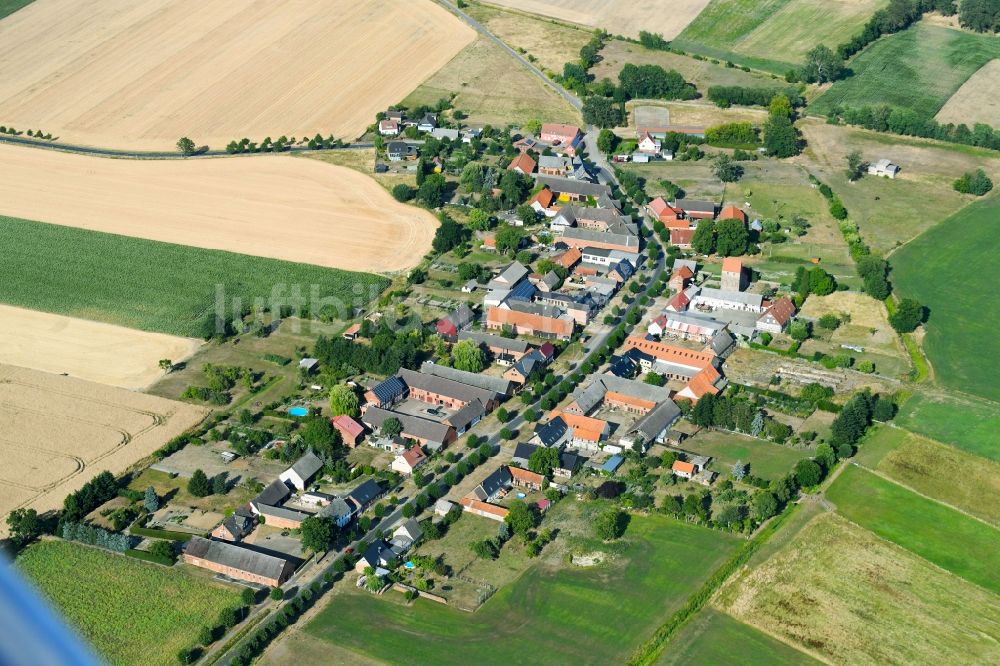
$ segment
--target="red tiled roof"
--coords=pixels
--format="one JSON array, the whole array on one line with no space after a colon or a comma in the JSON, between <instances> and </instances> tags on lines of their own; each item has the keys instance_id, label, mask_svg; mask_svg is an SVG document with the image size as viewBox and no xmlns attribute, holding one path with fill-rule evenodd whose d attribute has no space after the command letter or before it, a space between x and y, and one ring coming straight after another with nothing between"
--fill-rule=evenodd
<instances>
[{"instance_id":1,"label":"red tiled roof","mask_svg":"<svg viewBox=\"0 0 1000 666\"><path fill-rule=\"evenodd\" d=\"M679 291L675 296L671 298L666 307L671 307L678 311L684 310L691 301L683 291Z\"/></svg>"},{"instance_id":2,"label":"red tiled roof","mask_svg":"<svg viewBox=\"0 0 1000 666\"><path fill-rule=\"evenodd\" d=\"M719 393L719 389L715 386L715 382L722 376L713 366L709 366L690 379L685 389L692 394L692 399L696 401L701 397L707 393L715 394Z\"/></svg>"},{"instance_id":3,"label":"red tiled roof","mask_svg":"<svg viewBox=\"0 0 1000 666\"><path fill-rule=\"evenodd\" d=\"M678 276L686 280L693 279L694 275L693 271L687 266L682 266L675 271L673 276L676 277Z\"/></svg>"},{"instance_id":4,"label":"red tiled roof","mask_svg":"<svg viewBox=\"0 0 1000 666\"><path fill-rule=\"evenodd\" d=\"M739 273L742 272L742 264L741 260L735 257L727 257L723 259L722 268L723 272Z\"/></svg>"},{"instance_id":5,"label":"red tiled roof","mask_svg":"<svg viewBox=\"0 0 1000 666\"><path fill-rule=\"evenodd\" d=\"M674 245L690 245L692 241L695 229L685 228L670 228L670 242Z\"/></svg>"},{"instance_id":6,"label":"red tiled roof","mask_svg":"<svg viewBox=\"0 0 1000 666\"><path fill-rule=\"evenodd\" d=\"M694 474L695 468L693 464L688 462L680 461L675 461L672 466L672 470L676 472L681 472L689 474Z\"/></svg>"},{"instance_id":7,"label":"red tiled roof","mask_svg":"<svg viewBox=\"0 0 1000 666\"><path fill-rule=\"evenodd\" d=\"M355 437L360 436L364 431L364 427L348 415L339 415L331 418L331 424L336 428Z\"/></svg>"},{"instance_id":8,"label":"red tiled roof","mask_svg":"<svg viewBox=\"0 0 1000 666\"><path fill-rule=\"evenodd\" d=\"M575 324L572 320L548 317L543 315L509 310L492 306L488 312L487 324L502 325L512 325L530 328L537 332L568 336L572 335Z\"/></svg>"},{"instance_id":9,"label":"red tiled roof","mask_svg":"<svg viewBox=\"0 0 1000 666\"><path fill-rule=\"evenodd\" d=\"M550 413L550 420L559 417L570 427L574 429L574 437L593 442L599 442L607 425L607 422L596 418L580 415L576 415L556 410Z\"/></svg>"},{"instance_id":10,"label":"red tiled roof","mask_svg":"<svg viewBox=\"0 0 1000 666\"><path fill-rule=\"evenodd\" d=\"M547 187L545 187L536 194L527 204L530 205L537 202L544 208L549 208L553 202L554 196L553 192Z\"/></svg>"},{"instance_id":11,"label":"red tiled roof","mask_svg":"<svg viewBox=\"0 0 1000 666\"><path fill-rule=\"evenodd\" d=\"M662 361L690 367L704 368L710 366L715 357L712 353L695 351L650 340L637 336L630 336L625 343L626 350L634 348L649 354Z\"/></svg>"},{"instance_id":12,"label":"red tiled roof","mask_svg":"<svg viewBox=\"0 0 1000 666\"><path fill-rule=\"evenodd\" d=\"M554 258L555 262L567 269L571 268L582 259L582 252L577 247L572 247L560 255Z\"/></svg>"},{"instance_id":13,"label":"red tiled roof","mask_svg":"<svg viewBox=\"0 0 1000 666\"><path fill-rule=\"evenodd\" d=\"M765 313L770 314L782 327L795 315L795 307L791 300L786 297L783 297L772 304Z\"/></svg>"},{"instance_id":14,"label":"red tiled roof","mask_svg":"<svg viewBox=\"0 0 1000 666\"><path fill-rule=\"evenodd\" d=\"M747 214L739 208L733 205L731 205L724 208L721 212L718 218L719 220L730 219L737 219L745 223L747 222Z\"/></svg>"},{"instance_id":15,"label":"red tiled roof","mask_svg":"<svg viewBox=\"0 0 1000 666\"><path fill-rule=\"evenodd\" d=\"M528 483L542 485L545 477L539 474L513 466L509 466L508 468L512 478Z\"/></svg>"},{"instance_id":16,"label":"red tiled roof","mask_svg":"<svg viewBox=\"0 0 1000 666\"><path fill-rule=\"evenodd\" d=\"M410 465L411 468L415 467L427 459L427 455L425 454L420 446L414 446L414 447L403 453L402 456L406 462Z\"/></svg>"},{"instance_id":17,"label":"red tiled roof","mask_svg":"<svg viewBox=\"0 0 1000 666\"><path fill-rule=\"evenodd\" d=\"M509 172L519 168L524 174L531 174L535 170L537 163L531 156L526 153L521 153L518 157L513 160L508 167Z\"/></svg>"},{"instance_id":18,"label":"red tiled roof","mask_svg":"<svg viewBox=\"0 0 1000 666\"><path fill-rule=\"evenodd\" d=\"M467 496L460 499L459 503L463 506L500 517L505 518L509 512L506 508L481 501L472 497Z\"/></svg>"}]
</instances>

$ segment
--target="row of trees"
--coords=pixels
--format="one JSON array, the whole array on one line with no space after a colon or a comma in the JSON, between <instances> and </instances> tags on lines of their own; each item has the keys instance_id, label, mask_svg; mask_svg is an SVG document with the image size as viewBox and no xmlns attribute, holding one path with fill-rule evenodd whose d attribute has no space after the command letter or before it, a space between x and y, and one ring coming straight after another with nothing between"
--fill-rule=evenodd
<instances>
[{"instance_id":1,"label":"row of trees","mask_svg":"<svg viewBox=\"0 0 1000 666\"><path fill-rule=\"evenodd\" d=\"M732 105L753 106L759 106L768 107L776 95L784 95L794 107L803 106L805 102L799 90L790 87L783 90L777 90L772 87L723 86L710 86L707 91L708 98L719 107L726 108Z\"/></svg>"},{"instance_id":2,"label":"row of trees","mask_svg":"<svg viewBox=\"0 0 1000 666\"><path fill-rule=\"evenodd\" d=\"M688 417L694 424L703 427L714 427L745 433L755 437L765 437L782 444L792 433L791 428L765 414L756 403L741 396L729 397L718 395L706 394L696 402Z\"/></svg>"},{"instance_id":3,"label":"row of trees","mask_svg":"<svg viewBox=\"0 0 1000 666\"><path fill-rule=\"evenodd\" d=\"M386 376L395 374L401 366L414 370L422 359L423 330L417 329L393 332L383 320L371 337L369 345L357 344L339 337L319 337L314 348L314 356L318 359L336 376L349 376L366 372Z\"/></svg>"},{"instance_id":4,"label":"row of trees","mask_svg":"<svg viewBox=\"0 0 1000 666\"><path fill-rule=\"evenodd\" d=\"M853 108L837 105L832 108L828 115L831 119L877 131L939 140L948 142L1000 150L1000 131L982 123L976 123L971 130L965 123L956 125L952 123L942 124L933 119L912 110L886 105L865 106Z\"/></svg>"},{"instance_id":5,"label":"row of trees","mask_svg":"<svg viewBox=\"0 0 1000 666\"><path fill-rule=\"evenodd\" d=\"M62 526L61 536L68 541L76 541L116 552L123 553L131 549L134 543L134 539L124 534L110 531L83 523L65 521Z\"/></svg>"}]
</instances>

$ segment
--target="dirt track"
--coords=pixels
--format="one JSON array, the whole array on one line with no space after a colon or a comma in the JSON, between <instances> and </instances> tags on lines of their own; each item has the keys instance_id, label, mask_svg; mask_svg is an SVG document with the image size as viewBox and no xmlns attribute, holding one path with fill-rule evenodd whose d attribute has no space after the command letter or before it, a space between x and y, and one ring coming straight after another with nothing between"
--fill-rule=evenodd
<instances>
[{"instance_id":1,"label":"dirt track","mask_svg":"<svg viewBox=\"0 0 1000 666\"><path fill-rule=\"evenodd\" d=\"M0 215L4 215L160 241L360 271L388 272L412 268L429 249L438 221L426 211L397 202L372 179L350 169L284 155L178 161L138 161L105 159L13 146L0 146L0 163L4 164L4 178L0 180Z\"/></svg>"},{"instance_id":2,"label":"dirt track","mask_svg":"<svg viewBox=\"0 0 1000 666\"><path fill-rule=\"evenodd\" d=\"M329 135L353 140L373 121L375 112L402 99L474 39L474 32L431 0L292 0L204 2L193 0L38 0L0 22L0 124L52 133L66 142L137 149L170 149L181 135L218 149L245 136L259 142L263 137Z\"/></svg>"}]
</instances>

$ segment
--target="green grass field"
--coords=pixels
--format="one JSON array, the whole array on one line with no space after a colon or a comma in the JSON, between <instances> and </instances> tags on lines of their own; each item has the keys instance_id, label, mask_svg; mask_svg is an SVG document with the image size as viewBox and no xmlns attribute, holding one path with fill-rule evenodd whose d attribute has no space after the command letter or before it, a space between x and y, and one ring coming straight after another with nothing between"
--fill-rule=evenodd
<instances>
[{"instance_id":1,"label":"green grass field","mask_svg":"<svg viewBox=\"0 0 1000 666\"><path fill-rule=\"evenodd\" d=\"M0 216L0 247L6 248L0 267L0 301L7 304L146 330L191 337L205 337L214 331L217 288L224 288L225 317L231 319L235 298L248 308L257 296L269 303L274 287L286 289L278 294L285 296L296 286L307 300L314 285L320 296L350 307L368 302L390 283L382 277L213 250L208 250Z\"/></svg>"},{"instance_id":2,"label":"green grass field","mask_svg":"<svg viewBox=\"0 0 1000 666\"><path fill-rule=\"evenodd\" d=\"M923 23L918 23L905 31L880 39L865 49L849 63L854 75L837 82L809 106L809 111L825 115L836 105L851 107L884 104L912 110L924 117L931 118L967 79L990 60L1000 57L1000 41L991 35L971 33Z\"/></svg>"},{"instance_id":3,"label":"green grass field","mask_svg":"<svg viewBox=\"0 0 1000 666\"><path fill-rule=\"evenodd\" d=\"M423 599L408 607L398 593L390 592L379 598L351 589L340 594L303 629L309 635L380 661L434 664L498 664L535 663L542 659L549 663L623 663L635 647L656 629L667 615L681 606L702 581L730 554L738 542L736 537L658 516L633 518L626 534L627 548L611 562L591 568L574 567L562 558L536 563L511 585L502 588L479 610L471 615Z\"/></svg>"},{"instance_id":4,"label":"green grass field","mask_svg":"<svg viewBox=\"0 0 1000 666\"><path fill-rule=\"evenodd\" d=\"M727 475L733 464L738 461L750 463L750 472L756 476L769 479L777 478L791 471L799 460L812 454L809 450L796 449L741 435L713 430L701 432L683 443L683 448L703 455L711 455L714 459L713 468L723 476Z\"/></svg>"},{"instance_id":5,"label":"green grass field","mask_svg":"<svg viewBox=\"0 0 1000 666\"><path fill-rule=\"evenodd\" d=\"M920 496L857 466L850 465L827 490L827 496L837 507L838 512L858 524L949 571L995 593L1000 593L1000 531L929 499ZM955 469L955 482L962 482L962 469Z\"/></svg>"},{"instance_id":6,"label":"green grass field","mask_svg":"<svg viewBox=\"0 0 1000 666\"><path fill-rule=\"evenodd\" d=\"M995 190L987 199L975 202L891 255L891 279L899 296L916 298L930 309L924 348L933 366L936 380L944 386L1000 402L1000 382L996 380L995 364L984 360L1000 358L1000 336L996 335L995 325L1000 319L1000 292L996 288L994 277L1000 270L1000 256L995 250L996 222L1000 217L1000 191ZM933 437L949 443L948 439Z\"/></svg>"},{"instance_id":7,"label":"green grass field","mask_svg":"<svg viewBox=\"0 0 1000 666\"><path fill-rule=\"evenodd\" d=\"M1000 463L1000 408L994 403L978 400L917 393L904 403L895 419L895 423L903 428Z\"/></svg>"},{"instance_id":8,"label":"green grass field","mask_svg":"<svg viewBox=\"0 0 1000 666\"><path fill-rule=\"evenodd\" d=\"M69 542L46 541L31 546L17 558L16 566L109 663L127 665L174 665L178 651L194 645L201 626L215 624L222 609L240 604L236 588L226 588L205 578L194 577L181 569L171 569Z\"/></svg>"},{"instance_id":9,"label":"green grass field","mask_svg":"<svg viewBox=\"0 0 1000 666\"><path fill-rule=\"evenodd\" d=\"M706 607L686 625L666 646L660 658L656 663L662 666L766 666L820 664L814 658L739 621L722 612Z\"/></svg>"},{"instance_id":10,"label":"green grass field","mask_svg":"<svg viewBox=\"0 0 1000 666\"><path fill-rule=\"evenodd\" d=\"M971 514L1000 528L1000 464L920 436L899 428L883 426L869 432L860 446L856 460L860 465L878 472L914 490ZM961 470L960 478L956 478L953 470Z\"/></svg>"},{"instance_id":11,"label":"green grass field","mask_svg":"<svg viewBox=\"0 0 1000 666\"><path fill-rule=\"evenodd\" d=\"M1000 617L1000 597L949 573L833 513L825 512L815 517L793 537L780 540L780 547L763 561L740 570L723 587L713 602L737 619L812 653L832 664L881 664L998 663L1000 648L996 638ZM756 651L751 646L747 651L752 659ZM935 525L944 533L948 525Z\"/></svg>"},{"instance_id":12,"label":"green grass field","mask_svg":"<svg viewBox=\"0 0 1000 666\"><path fill-rule=\"evenodd\" d=\"M672 43L676 47L687 51L751 66L782 75L789 69L801 65L806 52L819 42L834 48L860 31L864 24L877 8L885 4L885 0L866 0L830 3L823 0L713 0Z\"/></svg>"}]
</instances>

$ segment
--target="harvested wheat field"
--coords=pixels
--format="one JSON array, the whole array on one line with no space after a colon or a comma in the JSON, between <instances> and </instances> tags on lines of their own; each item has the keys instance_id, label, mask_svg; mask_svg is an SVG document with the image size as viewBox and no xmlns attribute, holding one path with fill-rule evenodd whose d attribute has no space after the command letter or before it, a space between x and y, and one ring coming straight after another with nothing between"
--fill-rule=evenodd
<instances>
[{"instance_id":1,"label":"harvested wheat field","mask_svg":"<svg viewBox=\"0 0 1000 666\"><path fill-rule=\"evenodd\" d=\"M0 22L0 123L52 133L64 141L136 149L169 149L181 135L218 149L243 135L257 141L267 136L311 136L318 132L349 139L361 135L379 110L400 100L474 39L475 32L432 0L324 0L295 0L203 2L186 0L38 0Z\"/></svg>"},{"instance_id":2,"label":"harvested wheat field","mask_svg":"<svg viewBox=\"0 0 1000 666\"><path fill-rule=\"evenodd\" d=\"M612 33L637 38L640 31L659 33L668 40L675 37L709 4L709 0L489 0L492 4L550 17L569 22L605 29Z\"/></svg>"},{"instance_id":3,"label":"harvested wheat field","mask_svg":"<svg viewBox=\"0 0 1000 666\"><path fill-rule=\"evenodd\" d=\"M371 178L347 168L283 155L180 161L142 161L106 159L13 146L0 146L0 159L7 168L0 185L0 214L57 224L173 243L351 270L385 272L412 268L429 249L438 222L429 212L397 202Z\"/></svg>"},{"instance_id":4,"label":"harvested wheat field","mask_svg":"<svg viewBox=\"0 0 1000 666\"><path fill-rule=\"evenodd\" d=\"M0 363L28 367L56 374L64 374L86 380L131 389L144 389L164 374L157 364L163 358L177 363L190 357L202 344L198 340L136 330L118 326L20 308L0 305Z\"/></svg>"},{"instance_id":5,"label":"harvested wheat field","mask_svg":"<svg viewBox=\"0 0 1000 666\"><path fill-rule=\"evenodd\" d=\"M934 117L940 123L964 123L971 128L976 123L983 123L1000 128L1000 100L997 99L996 92L1000 87L1000 59L994 59L979 69L953 94Z\"/></svg>"},{"instance_id":6,"label":"harvested wheat field","mask_svg":"<svg viewBox=\"0 0 1000 666\"><path fill-rule=\"evenodd\" d=\"M64 497L104 470L117 474L196 424L204 417L205 410L195 406L73 378L0 364L0 477L0 514L5 515L14 508L29 506L41 511L59 508Z\"/></svg>"}]
</instances>

